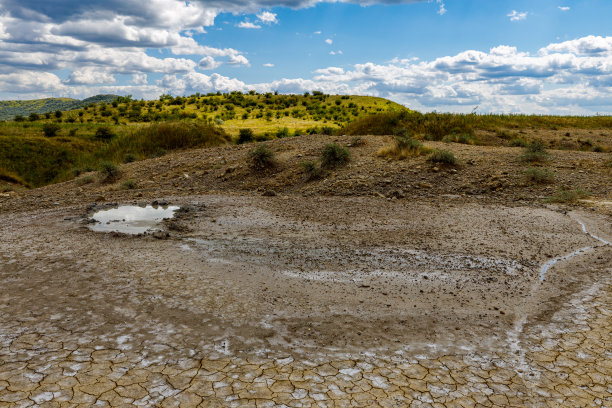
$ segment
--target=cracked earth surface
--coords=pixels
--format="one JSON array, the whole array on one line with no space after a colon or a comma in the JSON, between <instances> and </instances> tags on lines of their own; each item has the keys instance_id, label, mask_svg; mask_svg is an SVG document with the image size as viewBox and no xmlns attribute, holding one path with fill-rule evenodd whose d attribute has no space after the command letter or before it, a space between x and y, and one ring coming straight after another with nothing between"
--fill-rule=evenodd
<instances>
[{"instance_id":1,"label":"cracked earth surface","mask_svg":"<svg viewBox=\"0 0 612 408\"><path fill-rule=\"evenodd\" d=\"M445 202L425 203L367 198L324 198L211 195L167 199L190 209L168 224L170 238L163 240L91 232L81 223L85 206L23 212L3 210L0 214L0 407L139 406L254 406L379 406L398 407L591 406L612 407L612 249L582 232L578 219L589 231L609 241L612 236L611 218L596 211L565 212L560 209ZM590 245L595 248L554 265L540 282L540 267L549 260Z\"/></svg>"}]
</instances>

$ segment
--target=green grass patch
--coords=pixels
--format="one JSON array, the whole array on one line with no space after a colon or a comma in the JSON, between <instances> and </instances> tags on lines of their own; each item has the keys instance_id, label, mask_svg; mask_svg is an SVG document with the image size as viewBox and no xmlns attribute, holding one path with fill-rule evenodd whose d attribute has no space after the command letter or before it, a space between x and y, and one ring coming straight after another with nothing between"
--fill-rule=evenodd
<instances>
[{"instance_id":1,"label":"green grass patch","mask_svg":"<svg viewBox=\"0 0 612 408\"><path fill-rule=\"evenodd\" d=\"M131 179L124 181L121 185L121 189L125 190L129 190L134 189L137 187L137 184L135 180Z\"/></svg>"},{"instance_id":2,"label":"green grass patch","mask_svg":"<svg viewBox=\"0 0 612 408\"><path fill-rule=\"evenodd\" d=\"M524 171L524 177L528 183L537 184L546 184L554 182L554 173L549 169L545 168L533 167L534 168L529 168Z\"/></svg>"},{"instance_id":3,"label":"green grass patch","mask_svg":"<svg viewBox=\"0 0 612 408\"><path fill-rule=\"evenodd\" d=\"M410 137L396 136L393 144L382 148L376 153L380 157L385 157L397 160L402 160L412 156L418 156L429 153L429 150L420 142Z\"/></svg>"},{"instance_id":4,"label":"green grass patch","mask_svg":"<svg viewBox=\"0 0 612 408\"><path fill-rule=\"evenodd\" d=\"M436 164L441 164L454 166L458 164L458 160L452 152L446 150L436 149L430 154L428 160Z\"/></svg>"},{"instance_id":5,"label":"green grass patch","mask_svg":"<svg viewBox=\"0 0 612 408\"><path fill-rule=\"evenodd\" d=\"M552 203L574 203L581 199L587 198L592 194L582 189L577 189L562 189L558 191L552 196L544 200L545 202Z\"/></svg>"},{"instance_id":6,"label":"green grass patch","mask_svg":"<svg viewBox=\"0 0 612 408\"><path fill-rule=\"evenodd\" d=\"M544 163L549 159L549 155L544 144L540 141L536 140L533 140L526 146L523 153L519 158L522 162L529 163Z\"/></svg>"}]
</instances>

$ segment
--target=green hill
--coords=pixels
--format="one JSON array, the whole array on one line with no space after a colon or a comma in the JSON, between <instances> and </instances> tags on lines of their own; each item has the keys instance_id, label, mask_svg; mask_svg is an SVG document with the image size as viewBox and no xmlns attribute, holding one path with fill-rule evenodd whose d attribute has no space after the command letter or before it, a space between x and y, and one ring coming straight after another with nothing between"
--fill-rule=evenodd
<instances>
[{"instance_id":1,"label":"green hill","mask_svg":"<svg viewBox=\"0 0 612 408\"><path fill-rule=\"evenodd\" d=\"M26 117L33 113L42 114L58 111L66 111L78 109L92 104L103 103L109 103L116 99L118 95L97 95L92 97L81 100L68 98L51 98L31 100L18 100L0 101L0 120L11 120L19 116Z\"/></svg>"}]
</instances>

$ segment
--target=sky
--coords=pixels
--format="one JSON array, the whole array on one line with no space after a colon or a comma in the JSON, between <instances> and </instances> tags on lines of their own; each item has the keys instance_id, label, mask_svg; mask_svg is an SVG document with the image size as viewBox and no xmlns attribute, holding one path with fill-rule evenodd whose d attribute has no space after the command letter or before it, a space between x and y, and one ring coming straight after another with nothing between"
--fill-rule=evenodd
<instances>
[{"instance_id":1,"label":"sky","mask_svg":"<svg viewBox=\"0 0 612 408\"><path fill-rule=\"evenodd\" d=\"M612 0L192 0L0 0L0 99L32 99L50 97L84 98L105 92L153 100L162 94L185 95L199 93L255 90L259 92L302 93L315 90L333 94L353 94L385 97L418 111L594 115L612 113Z\"/></svg>"}]
</instances>

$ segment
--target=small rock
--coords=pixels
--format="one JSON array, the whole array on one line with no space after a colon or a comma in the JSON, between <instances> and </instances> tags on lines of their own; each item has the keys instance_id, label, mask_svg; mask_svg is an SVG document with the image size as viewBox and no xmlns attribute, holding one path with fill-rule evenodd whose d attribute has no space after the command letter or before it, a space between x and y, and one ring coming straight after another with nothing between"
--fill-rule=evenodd
<instances>
[{"instance_id":1,"label":"small rock","mask_svg":"<svg viewBox=\"0 0 612 408\"><path fill-rule=\"evenodd\" d=\"M170 234L168 232L164 231L157 231L152 234L154 238L159 239L165 239L169 238Z\"/></svg>"}]
</instances>

